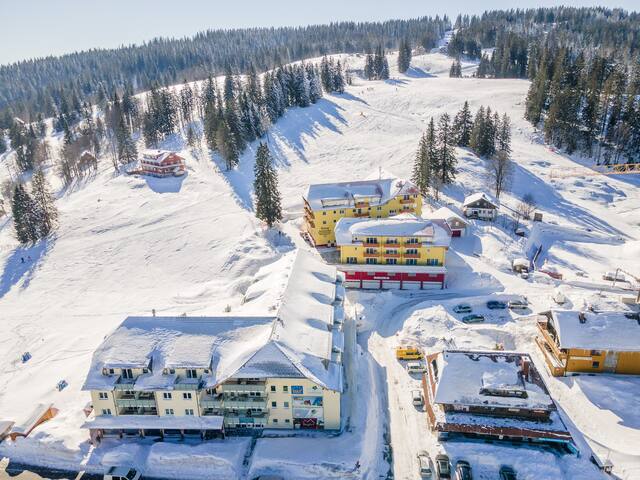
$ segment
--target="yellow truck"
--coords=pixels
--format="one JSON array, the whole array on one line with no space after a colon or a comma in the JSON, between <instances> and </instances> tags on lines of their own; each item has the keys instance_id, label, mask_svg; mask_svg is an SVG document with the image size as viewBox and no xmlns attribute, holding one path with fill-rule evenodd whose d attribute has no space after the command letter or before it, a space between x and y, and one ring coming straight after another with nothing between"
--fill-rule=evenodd
<instances>
[{"instance_id":1,"label":"yellow truck","mask_svg":"<svg viewBox=\"0 0 640 480\"><path fill-rule=\"evenodd\" d=\"M422 351L418 348L414 346L400 346L396 348L396 358L399 360L418 360L423 359L423 355Z\"/></svg>"}]
</instances>

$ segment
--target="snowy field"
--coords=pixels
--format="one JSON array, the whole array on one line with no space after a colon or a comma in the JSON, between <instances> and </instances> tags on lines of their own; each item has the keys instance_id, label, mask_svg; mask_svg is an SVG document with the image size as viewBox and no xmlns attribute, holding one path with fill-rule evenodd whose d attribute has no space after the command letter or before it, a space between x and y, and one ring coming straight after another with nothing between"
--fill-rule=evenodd
<instances>
[{"instance_id":1,"label":"snowy field","mask_svg":"<svg viewBox=\"0 0 640 480\"><path fill-rule=\"evenodd\" d=\"M113 175L109 160L104 160L96 176L59 193L60 227L54 238L28 249L18 247L9 217L0 218L0 366L0 419L22 420L38 402L53 402L60 414L35 430L29 438L0 444L0 455L27 462L100 471L103 465L127 461L143 467L148 475L188 478L247 478L276 473L287 478L386 478L389 469L387 441L391 442L395 479L417 479L417 450L446 451L454 461L463 457L471 462L476 479L496 479L501 464L513 464L521 479L595 479L604 477L587 461L592 449L613 461L618 478L640 478L640 380L636 377L604 376L549 377L533 340L536 326L525 316L550 307L553 289L561 283L575 309L589 303L618 309L620 290L611 291L601 275L620 266L632 273L640 268L640 180L634 176L551 177L551 173L585 162L550 151L523 117L527 80L449 79L450 58L435 53L415 57L407 74L395 73L395 57L390 58L392 80L367 82L357 78L343 95L327 95L313 107L292 109L271 129L267 140L276 160L286 216L281 235L267 230L254 218L251 203L255 143L243 154L238 171L226 172L204 152L188 150L176 139L165 146L180 149L187 160L187 176L161 180ZM320 434L295 439L282 432L253 442L243 438L200 445L178 443L121 445L108 441L96 450L90 448L87 432L80 429L89 395L80 390L94 349L126 316L150 314L152 309L163 315L218 315L229 305L231 312L243 311L242 297L257 270L295 247L310 248L301 240L302 194L309 183L367 178L382 169L399 176L410 176L416 145L431 116L455 115L466 99L474 112L481 104L510 115L513 126L513 157L516 163L513 185L502 199L504 216L493 226L475 221L469 237L454 240L448 256L448 290L433 292L349 292L347 310L358 318L358 343L345 397L345 429L340 435ZM454 442L439 444L428 430L426 415L411 405L410 390L418 385L395 359L393 349L402 341L418 343L430 352L449 346L464 348L493 348L498 345L531 353L581 450L579 457L538 449L484 443ZM458 150L459 173L455 184L447 188L440 204L459 205L466 194L485 187L484 162L466 150ZM528 228L530 240L515 237L505 227L507 214L527 192L533 194L544 217L545 228ZM527 253L534 246L544 246L541 259L564 273L562 283L539 273L526 281L510 273L510 260ZM525 295L532 307L522 314L481 311L487 298L508 299ZM462 298L488 316L484 324L468 326L451 309ZM343 56L351 68L362 68L363 57ZM54 386L63 378L70 384L60 393ZM28 350L33 358L23 365L19 357ZM476 66L463 63L463 74L470 75ZM0 181L7 176L0 156Z\"/></svg>"}]
</instances>

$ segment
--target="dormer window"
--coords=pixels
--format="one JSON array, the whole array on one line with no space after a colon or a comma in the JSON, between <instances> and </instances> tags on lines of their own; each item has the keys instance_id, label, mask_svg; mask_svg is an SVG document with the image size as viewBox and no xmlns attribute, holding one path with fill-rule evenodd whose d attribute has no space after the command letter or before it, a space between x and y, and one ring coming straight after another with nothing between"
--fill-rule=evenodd
<instances>
[{"instance_id":1,"label":"dormer window","mask_svg":"<svg viewBox=\"0 0 640 480\"><path fill-rule=\"evenodd\" d=\"M142 369L142 371L144 374L149 373L149 369L145 367L145 368Z\"/></svg>"},{"instance_id":2,"label":"dormer window","mask_svg":"<svg viewBox=\"0 0 640 480\"><path fill-rule=\"evenodd\" d=\"M188 369L187 368L186 373L187 378L194 378L192 379L198 378L197 372L196 369Z\"/></svg>"}]
</instances>

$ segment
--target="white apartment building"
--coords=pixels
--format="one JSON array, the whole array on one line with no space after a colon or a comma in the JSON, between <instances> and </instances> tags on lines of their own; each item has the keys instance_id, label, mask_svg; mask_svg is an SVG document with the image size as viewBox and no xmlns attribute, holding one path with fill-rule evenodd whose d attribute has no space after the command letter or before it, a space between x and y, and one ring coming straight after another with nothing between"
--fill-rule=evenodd
<instances>
[{"instance_id":1,"label":"white apartment building","mask_svg":"<svg viewBox=\"0 0 640 480\"><path fill-rule=\"evenodd\" d=\"M106 339L94 354L92 364L83 388L91 393L94 413L82 427L89 429L94 442L107 435L126 436L199 436L203 438L222 436L230 429L249 428L341 429L340 399L343 386L342 352L344 347L343 277L331 266L325 264L311 253L299 251L287 260L290 264L281 275L289 274L284 289L273 294L279 305L269 316L182 317L129 317ZM266 278L271 290L277 290L272 279ZM256 286L263 288L259 279Z\"/></svg>"}]
</instances>

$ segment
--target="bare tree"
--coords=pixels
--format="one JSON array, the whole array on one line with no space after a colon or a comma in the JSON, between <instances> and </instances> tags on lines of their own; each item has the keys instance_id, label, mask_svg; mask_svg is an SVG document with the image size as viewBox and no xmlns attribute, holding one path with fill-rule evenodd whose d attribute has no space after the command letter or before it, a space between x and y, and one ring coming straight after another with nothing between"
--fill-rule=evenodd
<instances>
[{"instance_id":1,"label":"bare tree","mask_svg":"<svg viewBox=\"0 0 640 480\"><path fill-rule=\"evenodd\" d=\"M536 205L537 205L534 196L529 192L524 195L517 209L520 210L524 219L530 219L532 214L535 209Z\"/></svg>"},{"instance_id":2,"label":"bare tree","mask_svg":"<svg viewBox=\"0 0 640 480\"><path fill-rule=\"evenodd\" d=\"M496 198L499 199L501 193L508 188L513 172L513 164L506 151L499 151L489 159L486 165L490 181L495 193Z\"/></svg>"}]
</instances>

